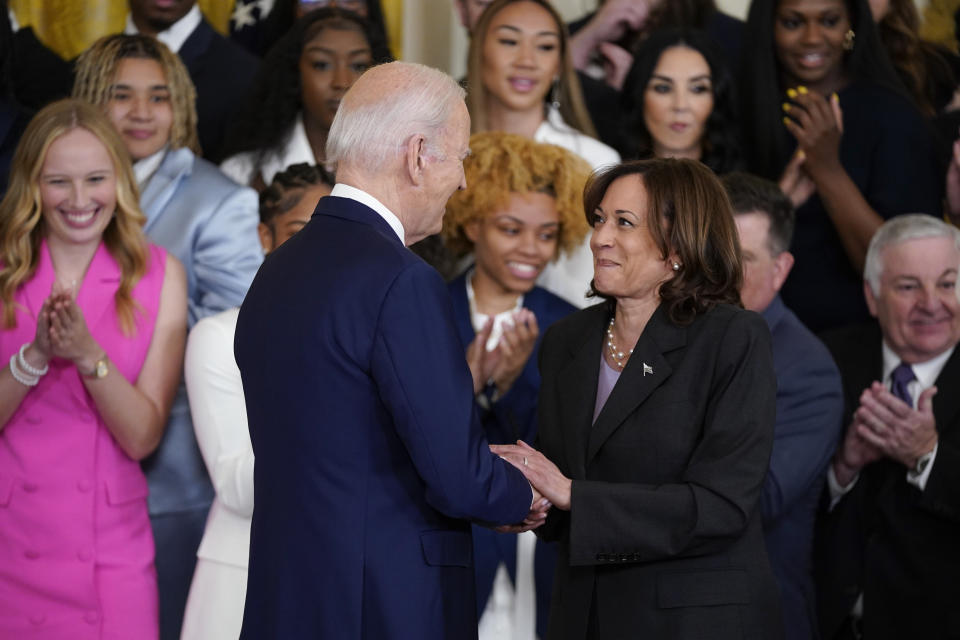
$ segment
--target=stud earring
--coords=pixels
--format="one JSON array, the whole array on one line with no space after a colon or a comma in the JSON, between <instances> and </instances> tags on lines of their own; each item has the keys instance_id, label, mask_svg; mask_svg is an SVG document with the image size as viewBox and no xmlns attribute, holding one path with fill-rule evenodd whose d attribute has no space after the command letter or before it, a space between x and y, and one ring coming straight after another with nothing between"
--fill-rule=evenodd
<instances>
[{"instance_id":1,"label":"stud earring","mask_svg":"<svg viewBox=\"0 0 960 640\"><path fill-rule=\"evenodd\" d=\"M680 265L678 262L674 262L673 261L672 266L673 271L678 272L680 269Z\"/></svg>"},{"instance_id":2,"label":"stud earring","mask_svg":"<svg viewBox=\"0 0 960 640\"><path fill-rule=\"evenodd\" d=\"M853 51L855 44L855 33L851 28L844 34L843 45L843 49L847 51Z\"/></svg>"}]
</instances>

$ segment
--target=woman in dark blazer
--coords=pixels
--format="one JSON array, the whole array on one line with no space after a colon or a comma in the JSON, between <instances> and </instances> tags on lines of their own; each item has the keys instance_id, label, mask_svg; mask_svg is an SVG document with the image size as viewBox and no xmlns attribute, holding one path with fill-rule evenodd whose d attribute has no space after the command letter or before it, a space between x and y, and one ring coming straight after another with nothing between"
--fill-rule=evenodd
<instances>
[{"instance_id":1,"label":"woman in dark blazer","mask_svg":"<svg viewBox=\"0 0 960 640\"><path fill-rule=\"evenodd\" d=\"M592 638L771 639L782 637L777 591L767 560L757 505L772 446L775 403L775 383L768 331L761 317L740 308L741 259L730 206L711 170L693 160L655 159L617 165L594 176L585 191L585 210L593 228L594 290L607 301L564 318L547 330L540 353L541 393L538 409L540 453L525 444L492 447L520 468L554 506L539 535L560 544L547 639L551 640Z\"/></svg>"}]
</instances>

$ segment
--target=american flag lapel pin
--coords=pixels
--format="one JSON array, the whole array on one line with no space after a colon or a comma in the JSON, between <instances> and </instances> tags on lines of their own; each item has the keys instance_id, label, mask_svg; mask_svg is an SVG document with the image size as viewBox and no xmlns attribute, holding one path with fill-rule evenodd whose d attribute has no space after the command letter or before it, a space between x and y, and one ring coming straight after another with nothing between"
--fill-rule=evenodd
<instances>
[{"instance_id":1,"label":"american flag lapel pin","mask_svg":"<svg viewBox=\"0 0 960 640\"><path fill-rule=\"evenodd\" d=\"M646 363L644 361L643 366L643 376L647 376L645 375L650 374L652 375L654 372L652 367Z\"/></svg>"}]
</instances>

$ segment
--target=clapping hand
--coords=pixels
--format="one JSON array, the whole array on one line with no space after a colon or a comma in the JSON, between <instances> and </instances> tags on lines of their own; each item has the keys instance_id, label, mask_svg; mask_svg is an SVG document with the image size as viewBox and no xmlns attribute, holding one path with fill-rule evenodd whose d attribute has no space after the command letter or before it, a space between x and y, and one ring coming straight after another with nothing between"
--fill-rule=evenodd
<instances>
[{"instance_id":1,"label":"clapping hand","mask_svg":"<svg viewBox=\"0 0 960 640\"><path fill-rule=\"evenodd\" d=\"M89 364L84 369L91 368L93 363L100 357L102 351L90 333L81 310L77 304L70 290L55 290L45 303L50 351L52 356L70 360L79 366Z\"/></svg>"},{"instance_id":2,"label":"clapping hand","mask_svg":"<svg viewBox=\"0 0 960 640\"><path fill-rule=\"evenodd\" d=\"M835 93L830 96L829 100L815 91L808 90L804 87L800 87L796 90L787 90L789 102L784 103L784 123L789 132L796 138L799 151L804 155L802 160L804 171L816 182L821 175L840 170L839 146L843 130L843 116L838 97Z\"/></svg>"},{"instance_id":3,"label":"clapping hand","mask_svg":"<svg viewBox=\"0 0 960 640\"><path fill-rule=\"evenodd\" d=\"M507 393L524 368L531 355L539 333L535 315L529 310L524 308L514 313L512 324L505 324L500 340L495 350L499 352L491 370L488 380L495 384L498 392L501 397Z\"/></svg>"},{"instance_id":4,"label":"clapping hand","mask_svg":"<svg viewBox=\"0 0 960 640\"><path fill-rule=\"evenodd\" d=\"M932 387L922 392L918 399L918 408L914 409L895 396L884 386L877 381L861 394L860 405L854 416L859 423L856 434L884 455L899 462L909 468L913 468L919 458L933 450L938 440L934 415L932 409L932 400L938 388Z\"/></svg>"},{"instance_id":5,"label":"clapping hand","mask_svg":"<svg viewBox=\"0 0 960 640\"><path fill-rule=\"evenodd\" d=\"M570 510L572 481L564 476L555 465L541 453L521 440L518 440L516 445L490 445L491 451L505 459L521 471L534 488L540 492L551 504L562 510L566 511Z\"/></svg>"}]
</instances>

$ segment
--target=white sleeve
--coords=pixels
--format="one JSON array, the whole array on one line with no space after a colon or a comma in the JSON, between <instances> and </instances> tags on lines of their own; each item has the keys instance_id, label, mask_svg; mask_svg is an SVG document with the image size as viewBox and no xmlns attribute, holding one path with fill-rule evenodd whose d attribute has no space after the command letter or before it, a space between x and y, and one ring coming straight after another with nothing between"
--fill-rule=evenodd
<instances>
[{"instance_id":1,"label":"white sleeve","mask_svg":"<svg viewBox=\"0 0 960 640\"><path fill-rule=\"evenodd\" d=\"M242 516L251 517L253 509L253 480L254 456L248 430L246 411L240 374L233 352L233 340L238 312L234 309L218 315L200 320L189 334L185 359L185 378L194 428L199 446L218 498L223 505Z\"/></svg>"}]
</instances>

